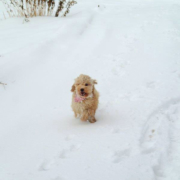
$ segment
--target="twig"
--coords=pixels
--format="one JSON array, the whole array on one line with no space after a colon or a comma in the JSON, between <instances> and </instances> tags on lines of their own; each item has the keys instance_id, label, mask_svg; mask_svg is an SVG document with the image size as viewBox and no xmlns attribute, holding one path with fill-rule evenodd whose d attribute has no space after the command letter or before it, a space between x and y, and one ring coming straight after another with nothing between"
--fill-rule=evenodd
<instances>
[{"instance_id":1,"label":"twig","mask_svg":"<svg viewBox=\"0 0 180 180\"><path fill-rule=\"evenodd\" d=\"M71 6L75 5L76 3L77 5L77 2L73 0L70 0L67 4L66 9L67 7L66 11L65 11L63 16L65 16L69 13Z\"/></svg>"},{"instance_id":2,"label":"twig","mask_svg":"<svg viewBox=\"0 0 180 180\"><path fill-rule=\"evenodd\" d=\"M1 85L7 85L7 84L0 82Z\"/></svg>"},{"instance_id":3,"label":"twig","mask_svg":"<svg viewBox=\"0 0 180 180\"><path fill-rule=\"evenodd\" d=\"M64 5L66 1L67 0L60 0L59 3L55 16L56 17L60 16L59 15L59 11L60 12L64 9Z\"/></svg>"},{"instance_id":4,"label":"twig","mask_svg":"<svg viewBox=\"0 0 180 180\"><path fill-rule=\"evenodd\" d=\"M1 84L4 88L5 90L5 85L7 85L7 84L0 82L0 86Z\"/></svg>"}]
</instances>

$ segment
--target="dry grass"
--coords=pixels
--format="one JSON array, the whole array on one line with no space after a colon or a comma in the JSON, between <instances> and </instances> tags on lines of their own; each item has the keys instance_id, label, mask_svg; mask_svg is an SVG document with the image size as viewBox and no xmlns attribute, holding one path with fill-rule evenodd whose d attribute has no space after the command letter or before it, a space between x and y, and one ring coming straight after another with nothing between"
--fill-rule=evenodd
<instances>
[{"instance_id":1,"label":"dry grass","mask_svg":"<svg viewBox=\"0 0 180 180\"><path fill-rule=\"evenodd\" d=\"M25 17L25 21L27 22L30 17L41 16L50 16L55 15L55 17L58 17L60 12L65 9L64 13L62 13L64 17L65 16L69 13L71 7L75 4L77 4L77 2L73 0L70 0L66 2L66 0L59 0L57 9L54 15L55 0L1 0L3 3L7 13L9 17L16 17L14 16L21 17Z\"/></svg>"}]
</instances>

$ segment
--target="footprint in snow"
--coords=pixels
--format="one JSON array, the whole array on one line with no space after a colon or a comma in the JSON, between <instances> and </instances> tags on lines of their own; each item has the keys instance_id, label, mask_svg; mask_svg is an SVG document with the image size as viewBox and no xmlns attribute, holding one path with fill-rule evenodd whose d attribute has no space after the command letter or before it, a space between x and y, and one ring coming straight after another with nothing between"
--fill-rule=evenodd
<instances>
[{"instance_id":1,"label":"footprint in snow","mask_svg":"<svg viewBox=\"0 0 180 180\"><path fill-rule=\"evenodd\" d=\"M114 67L113 69L112 67L111 73L112 71L113 75L117 76L117 75L121 77L125 75L127 73L123 70L119 70L121 69L119 68Z\"/></svg>"},{"instance_id":2,"label":"footprint in snow","mask_svg":"<svg viewBox=\"0 0 180 180\"><path fill-rule=\"evenodd\" d=\"M178 78L180 79L180 74L178 74Z\"/></svg>"},{"instance_id":3,"label":"footprint in snow","mask_svg":"<svg viewBox=\"0 0 180 180\"><path fill-rule=\"evenodd\" d=\"M114 128L110 131L114 134L116 134L120 132L120 129L118 128Z\"/></svg>"},{"instance_id":4,"label":"footprint in snow","mask_svg":"<svg viewBox=\"0 0 180 180\"><path fill-rule=\"evenodd\" d=\"M81 144L77 144L75 145L71 145L69 150L72 152L72 151L76 151L77 150L81 147Z\"/></svg>"},{"instance_id":5,"label":"footprint in snow","mask_svg":"<svg viewBox=\"0 0 180 180\"><path fill-rule=\"evenodd\" d=\"M146 85L147 88L152 89L156 88L157 84L157 82L153 81L149 81L151 82L147 82Z\"/></svg>"},{"instance_id":6,"label":"footprint in snow","mask_svg":"<svg viewBox=\"0 0 180 180\"><path fill-rule=\"evenodd\" d=\"M46 171L50 169L55 163L53 160L44 160L40 165L38 169L40 171Z\"/></svg>"},{"instance_id":7,"label":"footprint in snow","mask_svg":"<svg viewBox=\"0 0 180 180\"><path fill-rule=\"evenodd\" d=\"M59 158L63 159L67 158L68 154L68 150L63 149L60 153Z\"/></svg>"},{"instance_id":8,"label":"footprint in snow","mask_svg":"<svg viewBox=\"0 0 180 180\"><path fill-rule=\"evenodd\" d=\"M71 153L78 150L79 148L80 150L81 144L74 144L76 145L72 145L67 149L63 149L60 153L59 158L64 159L68 157Z\"/></svg>"},{"instance_id":9,"label":"footprint in snow","mask_svg":"<svg viewBox=\"0 0 180 180\"><path fill-rule=\"evenodd\" d=\"M59 176L56 176L58 177L51 179L54 180L63 180L65 179Z\"/></svg>"},{"instance_id":10,"label":"footprint in snow","mask_svg":"<svg viewBox=\"0 0 180 180\"><path fill-rule=\"evenodd\" d=\"M113 163L118 163L130 155L131 149L127 148L129 149L127 149L116 151L114 152L112 157L113 161Z\"/></svg>"},{"instance_id":11,"label":"footprint in snow","mask_svg":"<svg viewBox=\"0 0 180 180\"><path fill-rule=\"evenodd\" d=\"M65 139L66 141L70 141L70 140L74 139L75 135L73 134L68 135Z\"/></svg>"}]
</instances>

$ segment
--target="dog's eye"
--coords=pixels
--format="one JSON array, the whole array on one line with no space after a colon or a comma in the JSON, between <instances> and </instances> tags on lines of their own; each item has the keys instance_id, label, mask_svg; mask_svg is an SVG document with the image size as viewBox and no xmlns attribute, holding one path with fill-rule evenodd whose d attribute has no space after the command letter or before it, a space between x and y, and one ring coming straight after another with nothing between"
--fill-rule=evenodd
<instances>
[{"instance_id":1,"label":"dog's eye","mask_svg":"<svg viewBox=\"0 0 180 180\"><path fill-rule=\"evenodd\" d=\"M86 86L88 86L87 82L85 85Z\"/></svg>"}]
</instances>

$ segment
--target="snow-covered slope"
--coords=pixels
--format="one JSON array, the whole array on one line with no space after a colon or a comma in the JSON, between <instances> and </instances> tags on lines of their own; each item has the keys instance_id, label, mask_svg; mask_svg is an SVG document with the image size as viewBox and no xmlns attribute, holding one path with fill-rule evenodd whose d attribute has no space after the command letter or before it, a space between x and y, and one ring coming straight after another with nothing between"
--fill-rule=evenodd
<instances>
[{"instance_id":1,"label":"snow-covered slope","mask_svg":"<svg viewBox=\"0 0 180 180\"><path fill-rule=\"evenodd\" d=\"M180 70L180 3L176 1L121 1L109 0L99 1L81 0L73 7L71 12L66 18L42 17L32 18L30 22L23 24L21 18L12 18L0 22L0 82L7 83L6 87L0 86L0 180L142 180L180 180L180 174ZM70 90L75 78L82 73L87 74L98 81L96 87L100 94L100 103L96 116L98 121L93 124L81 122L73 117L73 113L70 106L71 102L71 94Z\"/></svg>"}]
</instances>

